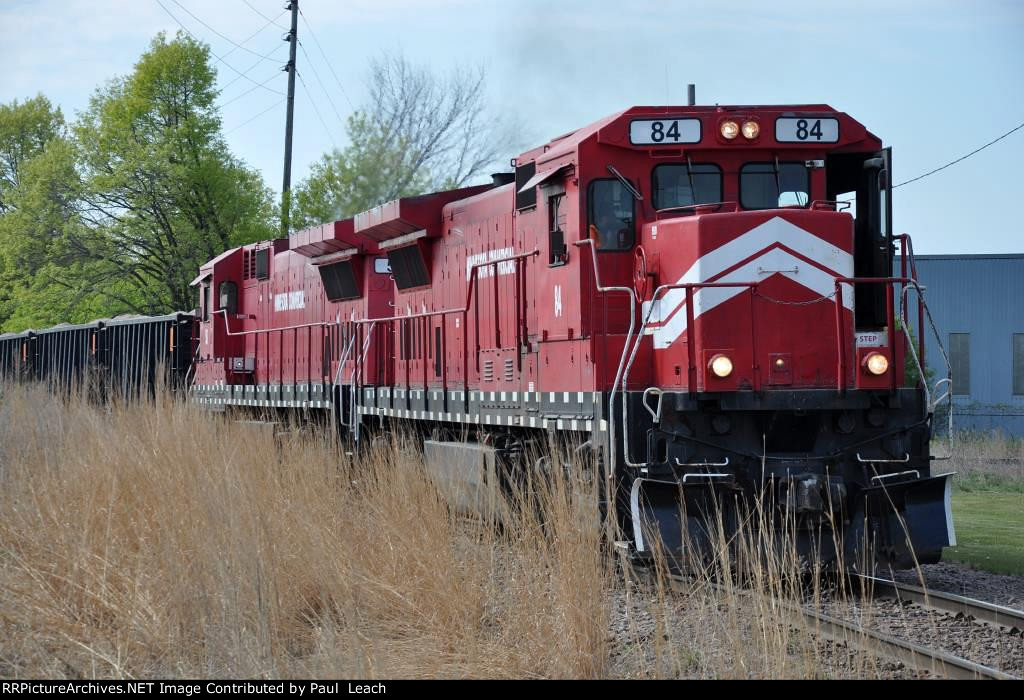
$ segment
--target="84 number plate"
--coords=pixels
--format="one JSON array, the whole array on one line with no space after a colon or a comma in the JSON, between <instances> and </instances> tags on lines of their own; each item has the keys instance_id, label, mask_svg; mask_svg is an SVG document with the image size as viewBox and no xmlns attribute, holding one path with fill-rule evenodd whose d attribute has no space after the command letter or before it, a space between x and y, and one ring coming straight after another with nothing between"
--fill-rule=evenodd
<instances>
[{"instance_id":1,"label":"84 number plate","mask_svg":"<svg viewBox=\"0 0 1024 700\"><path fill-rule=\"evenodd\" d=\"M699 119L685 118L668 118L664 119L634 120L630 122L630 143L636 145L658 145L688 143L698 143L701 139L701 123Z\"/></svg>"},{"instance_id":2,"label":"84 number plate","mask_svg":"<svg viewBox=\"0 0 1024 700\"><path fill-rule=\"evenodd\" d=\"M830 118L800 117L798 118L780 118L776 120L775 130L777 142L791 142L834 143L839 141L839 124L837 119Z\"/></svg>"}]
</instances>

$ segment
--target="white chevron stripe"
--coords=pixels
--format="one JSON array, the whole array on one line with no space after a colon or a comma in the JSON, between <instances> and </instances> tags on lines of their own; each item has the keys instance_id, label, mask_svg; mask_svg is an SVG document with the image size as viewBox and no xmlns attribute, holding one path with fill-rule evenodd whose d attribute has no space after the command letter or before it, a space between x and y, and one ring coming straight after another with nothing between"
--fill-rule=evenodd
<instances>
[{"instance_id":1,"label":"white chevron stripe","mask_svg":"<svg viewBox=\"0 0 1024 700\"><path fill-rule=\"evenodd\" d=\"M747 282L762 281L776 274L781 274L823 296L834 294L835 277L851 277L853 273L853 256L839 248L779 217L775 217L697 260L676 283L683 284L702 282ZM686 330L686 315L681 309L686 296L684 290L670 290L651 309L650 326L668 321L654 330L654 347L661 350L672 344ZM704 288L694 294L694 318L743 292L745 288ZM828 272L776 246L782 244L832 271ZM849 285L843 285L843 306L852 310L853 295ZM718 279L722 272L759 252L765 252ZM649 302L644 305L644 314L651 306Z\"/></svg>"},{"instance_id":2,"label":"white chevron stripe","mask_svg":"<svg viewBox=\"0 0 1024 700\"><path fill-rule=\"evenodd\" d=\"M775 244L781 244L841 276L852 276L853 266L852 255L795 225L779 217L775 217L697 259L676 284L689 284L709 281L729 268ZM663 296L658 305L662 311L662 317L652 317L652 322L662 321L683 302L685 295L684 290L671 290ZM758 281L756 277L745 281Z\"/></svg>"}]
</instances>

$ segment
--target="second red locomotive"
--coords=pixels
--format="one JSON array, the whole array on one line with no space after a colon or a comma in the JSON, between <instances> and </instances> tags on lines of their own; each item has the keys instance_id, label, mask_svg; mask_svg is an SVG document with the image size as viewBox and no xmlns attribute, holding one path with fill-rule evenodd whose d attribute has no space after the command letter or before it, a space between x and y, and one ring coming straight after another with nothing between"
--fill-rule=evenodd
<instances>
[{"instance_id":1,"label":"second red locomotive","mask_svg":"<svg viewBox=\"0 0 1024 700\"><path fill-rule=\"evenodd\" d=\"M879 139L852 118L825 105L759 107L633 107L517 156L514 173L497 175L493 184L406 198L281 239L230 250L203 266L198 277L201 325L193 394L202 404L329 412L352 437L405 424L424 429L427 462L448 478L475 485L531 468L524 456L556 436L571 451L587 454L605 476L618 529L637 555L650 555L655 537L678 558L705 547L702 519L738 501L771 502L773 517L793 521L801 549L826 561L902 567L935 560L954 539L949 509L949 475L932 475L929 445L937 391L923 380L923 352L910 338L908 308L924 311L907 238L891 232L891 158ZM892 276L896 243L902 244L904 273Z\"/></svg>"}]
</instances>

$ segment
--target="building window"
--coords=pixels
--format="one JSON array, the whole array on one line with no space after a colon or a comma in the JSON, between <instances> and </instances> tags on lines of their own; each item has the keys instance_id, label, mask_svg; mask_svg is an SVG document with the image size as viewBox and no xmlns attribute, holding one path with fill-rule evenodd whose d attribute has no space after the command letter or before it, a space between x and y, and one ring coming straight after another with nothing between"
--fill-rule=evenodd
<instances>
[{"instance_id":1,"label":"building window","mask_svg":"<svg viewBox=\"0 0 1024 700\"><path fill-rule=\"evenodd\" d=\"M1019 396L1024 396L1024 333L1013 334L1012 354L1013 370L1013 394Z\"/></svg>"},{"instance_id":2,"label":"building window","mask_svg":"<svg viewBox=\"0 0 1024 700\"><path fill-rule=\"evenodd\" d=\"M952 374L953 392L955 396L970 396L970 335L966 333L950 333L949 338L949 355Z\"/></svg>"}]
</instances>

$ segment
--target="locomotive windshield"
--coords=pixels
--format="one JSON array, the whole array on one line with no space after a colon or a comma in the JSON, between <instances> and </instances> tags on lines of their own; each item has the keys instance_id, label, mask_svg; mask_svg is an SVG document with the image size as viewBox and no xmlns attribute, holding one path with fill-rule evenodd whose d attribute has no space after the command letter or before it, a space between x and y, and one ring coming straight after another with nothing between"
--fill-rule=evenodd
<instances>
[{"instance_id":1,"label":"locomotive windshield","mask_svg":"<svg viewBox=\"0 0 1024 700\"><path fill-rule=\"evenodd\" d=\"M588 217L590 238L596 241L598 248L603 251L620 251L632 248L634 241L634 197L618 179L598 179L590 183L588 195L589 206Z\"/></svg>"},{"instance_id":2,"label":"locomotive windshield","mask_svg":"<svg viewBox=\"0 0 1024 700\"><path fill-rule=\"evenodd\" d=\"M740 172L740 204L745 209L767 209L790 206L806 207L809 202L809 177L806 165L800 162L769 163L752 163L744 165Z\"/></svg>"},{"instance_id":3,"label":"locomotive windshield","mask_svg":"<svg viewBox=\"0 0 1024 700\"><path fill-rule=\"evenodd\" d=\"M661 210L679 208L701 204L717 203L722 201L722 175L719 167L712 164L662 164L653 169L654 209Z\"/></svg>"}]
</instances>

